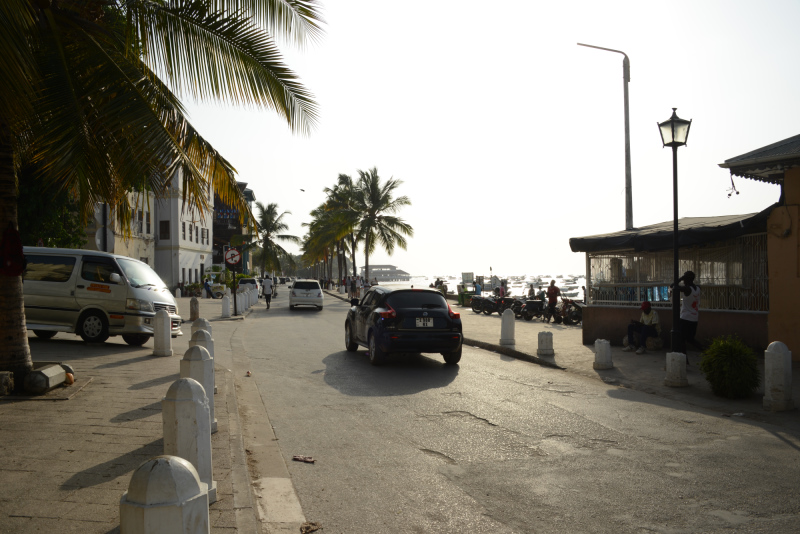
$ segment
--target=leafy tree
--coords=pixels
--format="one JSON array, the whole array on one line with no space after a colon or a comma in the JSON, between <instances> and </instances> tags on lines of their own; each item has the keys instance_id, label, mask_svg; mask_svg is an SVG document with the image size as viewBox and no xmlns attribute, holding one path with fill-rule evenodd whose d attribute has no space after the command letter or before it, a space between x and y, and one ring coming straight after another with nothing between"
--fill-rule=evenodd
<instances>
[{"instance_id":1,"label":"leafy tree","mask_svg":"<svg viewBox=\"0 0 800 534\"><path fill-rule=\"evenodd\" d=\"M74 248L82 248L86 243L86 234L79 213L79 207L75 198L70 194L66 192L53 193L52 191L43 190L38 182L32 178L20 179L18 207L19 219L25 223L20 226L20 234L23 245L30 246L37 246L40 238L46 247Z\"/></svg>"},{"instance_id":2,"label":"leafy tree","mask_svg":"<svg viewBox=\"0 0 800 534\"><path fill-rule=\"evenodd\" d=\"M74 194L84 221L98 201L110 204L123 227L130 227L130 211L126 193L131 189L151 191L158 197L166 195L172 179L180 171L185 205L202 210L208 206L209 188L225 203L239 209L242 220L251 215L236 182L234 168L190 125L175 91L198 99L244 104L276 111L295 132L308 133L316 121L317 108L310 94L283 63L271 34L301 43L320 34L320 19L317 0L4 0L0 2L0 134L0 228L18 225L18 179L14 162L27 161L50 189ZM0 329L5 337L0 349L0 370L14 371L16 385L32 367L25 326L21 277L9 277L0 284Z\"/></svg>"},{"instance_id":3,"label":"leafy tree","mask_svg":"<svg viewBox=\"0 0 800 534\"><path fill-rule=\"evenodd\" d=\"M355 206L360 215L358 226L358 239L364 241L365 263L365 278L369 279L369 255L375 252L376 245L380 245L391 256L396 246L406 250L407 242L404 236L413 237L413 228L402 219L394 215L400 208L411 204L410 200L405 196L393 198L394 191L403 183L399 180L391 179L382 184L376 167L366 171L359 170L358 192L355 196Z\"/></svg>"},{"instance_id":4,"label":"leafy tree","mask_svg":"<svg viewBox=\"0 0 800 534\"><path fill-rule=\"evenodd\" d=\"M300 239L295 236L283 233L288 230L288 226L283 220L284 216L292 213L287 211L279 213L277 203L270 203L266 205L256 201L256 206L258 210L258 215L256 223L260 237L258 243L261 249L259 257L260 265L263 271L282 272L282 262L292 265L294 261L289 253L278 243L279 241L300 244Z\"/></svg>"}]
</instances>

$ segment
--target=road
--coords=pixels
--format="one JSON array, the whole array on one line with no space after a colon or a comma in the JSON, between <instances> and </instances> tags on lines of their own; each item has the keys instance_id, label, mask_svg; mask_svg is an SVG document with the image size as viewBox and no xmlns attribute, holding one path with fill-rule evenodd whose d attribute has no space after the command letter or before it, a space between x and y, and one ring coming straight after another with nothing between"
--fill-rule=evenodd
<instances>
[{"instance_id":1,"label":"road","mask_svg":"<svg viewBox=\"0 0 800 534\"><path fill-rule=\"evenodd\" d=\"M268 311L261 302L237 330L247 359L307 520L321 523L326 534L390 533L653 532L756 532L800 532L800 437L782 428L704 411L680 403L466 346L459 366L445 366L440 355L403 355L382 368L370 366L365 349L350 354L344 350L345 303L329 297L322 312L307 307L289 311L285 288ZM291 462L292 455L314 456L315 464ZM245 434L265 421L245 421Z\"/></svg>"}]
</instances>

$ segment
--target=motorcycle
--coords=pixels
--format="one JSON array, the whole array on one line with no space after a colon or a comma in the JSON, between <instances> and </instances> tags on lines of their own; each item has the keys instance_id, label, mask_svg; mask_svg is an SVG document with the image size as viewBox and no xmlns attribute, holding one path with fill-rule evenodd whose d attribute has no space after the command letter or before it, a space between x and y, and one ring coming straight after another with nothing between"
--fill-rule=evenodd
<instances>
[{"instance_id":1,"label":"motorcycle","mask_svg":"<svg viewBox=\"0 0 800 534\"><path fill-rule=\"evenodd\" d=\"M514 298L510 297L500 297L492 295L484 299L482 311L485 315L490 315L496 311L500 316L507 309L512 307Z\"/></svg>"},{"instance_id":2,"label":"motorcycle","mask_svg":"<svg viewBox=\"0 0 800 534\"><path fill-rule=\"evenodd\" d=\"M560 312L564 325L580 324L582 321L582 315L583 303L575 300L562 298L562 303Z\"/></svg>"},{"instance_id":3,"label":"motorcycle","mask_svg":"<svg viewBox=\"0 0 800 534\"><path fill-rule=\"evenodd\" d=\"M482 313L483 308L483 304L485 300L485 298L481 296L474 295L471 299L471 307L474 312L479 314Z\"/></svg>"}]
</instances>

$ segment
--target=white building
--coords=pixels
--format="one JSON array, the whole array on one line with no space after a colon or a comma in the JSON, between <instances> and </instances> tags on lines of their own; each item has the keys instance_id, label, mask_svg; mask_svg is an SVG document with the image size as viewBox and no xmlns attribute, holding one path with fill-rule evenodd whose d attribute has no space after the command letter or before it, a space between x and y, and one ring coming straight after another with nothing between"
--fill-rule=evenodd
<instances>
[{"instance_id":1,"label":"white building","mask_svg":"<svg viewBox=\"0 0 800 534\"><path fill-rule=\"evenodd\" d=\"M131 220L131 233L127 237L116 221L116 215L101 203L97 204L94 217L86 228L87 240L85 248L89 250L97 250L127 256L144 262L153 267L155 258L155 237L153 223L154 196L151 192L147 195L133 192L128 194L128 200L132 207ZM102 230L104 221L111 231L106 233L104 240ZM106 212L104 217L103 213L104 207Z\"/></svg>"},{"instance_id":2,"label":"white building","mask_svg":"<svg viewBox=\"0 0 800 534\"><path fill-rule=\"evenodd\" d=\"M210 187L208 194L209 209L202 214L184 205L182 198L182 174L178 172L172 181L169 197L155 201L155 270L170 289L177 287L200 282L206 267L212 264L212 236L211 231L213 219L213 199Z\"/></svg>"}]
</instances>

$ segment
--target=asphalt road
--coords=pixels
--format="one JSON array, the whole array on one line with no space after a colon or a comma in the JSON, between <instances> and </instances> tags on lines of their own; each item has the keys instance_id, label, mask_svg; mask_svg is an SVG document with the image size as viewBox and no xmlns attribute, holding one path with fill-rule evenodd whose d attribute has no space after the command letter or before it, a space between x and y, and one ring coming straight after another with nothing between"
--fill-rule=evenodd
<instances>
[{"instance_id":1,"label":"asphalt road","mask_svg":"<svg viewBox=\"0 0 800 534\"><path fill-rule=\"evenodd\" d=\"M307 520L321 523L325 534L391 533L632 532L688 533L743 532L795 533L800 530L800 436L781 428L705 411L680 403L465 346L459 366L446 366L439 355L402 355L381 368L370 366L365 349L350 354L344 350L345 303L328 297L323 312L304 307L289 312L285 289L268 311L261 302L237 330ZM315 464L291 462L292 455L314 456Z\"/></svg>"}]
</instances>

